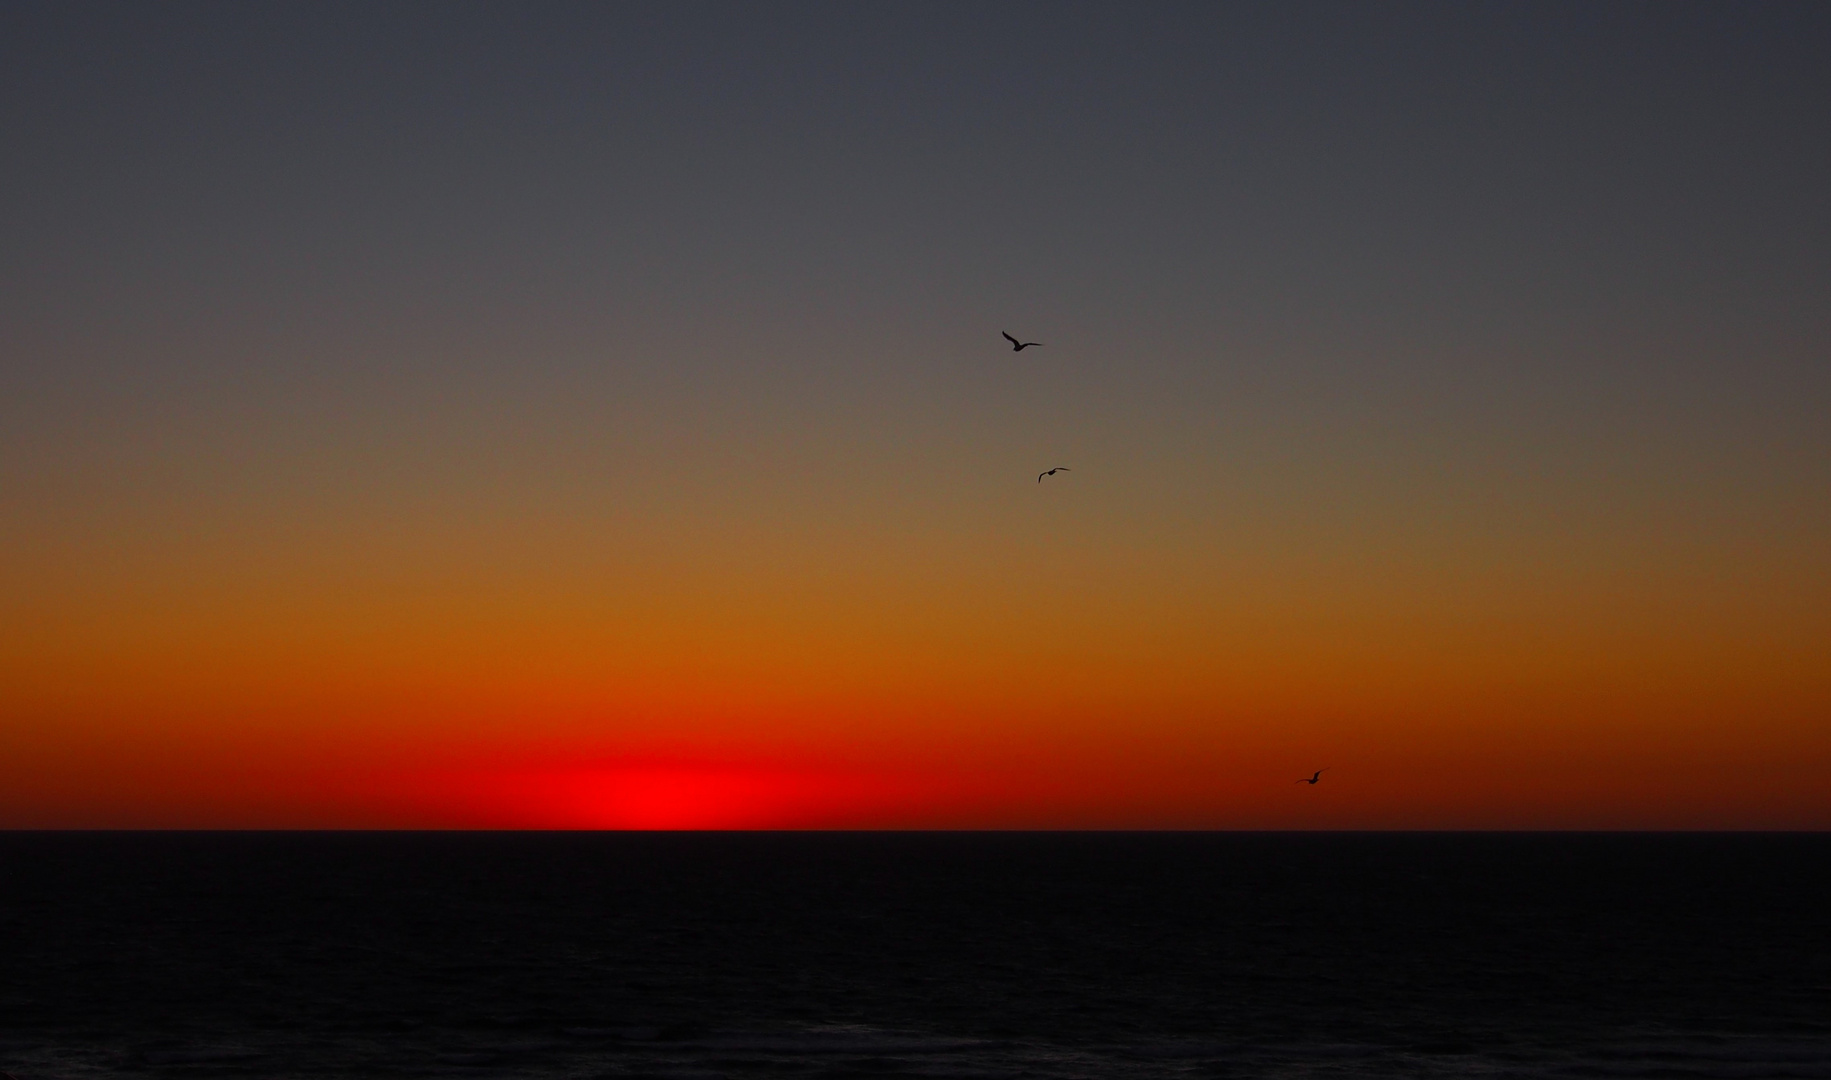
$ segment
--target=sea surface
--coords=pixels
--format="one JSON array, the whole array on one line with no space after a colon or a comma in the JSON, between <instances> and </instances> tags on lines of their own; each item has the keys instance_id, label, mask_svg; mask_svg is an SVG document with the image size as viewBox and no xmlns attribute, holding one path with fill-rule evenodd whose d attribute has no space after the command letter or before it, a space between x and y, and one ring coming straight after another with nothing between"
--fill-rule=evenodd
<instances>
[{"instance_id":1,"label":"sea surface","mask_svg":"<svg viewBox=\"0 0 1831 1080\"><path fill-rule=\"evenodd\" d=\"M91 1077L668 1077L1337 1077L1831 1077L1831 835L1407 834L622 834L0 833L0 1069L22 1080Z\"/></svg>"}]
</instances>

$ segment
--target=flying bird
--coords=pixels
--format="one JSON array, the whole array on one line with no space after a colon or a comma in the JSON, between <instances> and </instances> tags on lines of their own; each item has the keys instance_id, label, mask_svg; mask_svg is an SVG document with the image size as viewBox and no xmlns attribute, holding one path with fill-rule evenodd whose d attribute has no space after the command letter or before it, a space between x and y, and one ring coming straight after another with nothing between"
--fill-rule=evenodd
<instances>
[{"instance_id":1,"label":"flying bird","mask_svg":"<svg viewBox=\"0 0 1831 1080\"><path fill-rule=\"evenodd\" d=\"M1038 474L1037 482L1040 483L1044 477L1051 476L1060 471L1073 471L1067 467L1055 467Z\"/></svg>"},{"instance_id":2,"label":"flying bird","mask_svg":"<svg viewBox=\"0 0 1831 1080\"><path fill-rule=\"evenodd\" d=\"M1306 784L1314 785L1318 783L1320 778L1321 773L1327 769L1319 769L1310 778L1304 779L1299 779L1295 782L1301 784Z\"/></svg>"},{"instance_id":3,"label":"flying bird","mask_svg":"<svg viewBox=\"0 0 1831 1080\"><path fill-rule=\"evenodd\" d=\"M1021 351L1025 348L1032 346L1040 346L1044 343L1030 342L1019 342L1016 338L1011 336L1008 332L1001 332L1003 337L1007 340L1011 342L1013 351Z\"/></svg>"}]
</instances>

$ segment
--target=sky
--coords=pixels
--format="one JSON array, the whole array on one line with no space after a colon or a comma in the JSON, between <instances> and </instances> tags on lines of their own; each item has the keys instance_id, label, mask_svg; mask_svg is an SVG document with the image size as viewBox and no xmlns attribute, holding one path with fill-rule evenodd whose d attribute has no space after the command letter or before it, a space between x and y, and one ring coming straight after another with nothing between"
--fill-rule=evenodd
<instances>
[{"instance_id":1,"label":"sky","mask_svg":"<svg viewBox=\"0 0 1831 1080\"><path fill-rule=\"evenodd\" d=\"M1831 828L1831 9L1821 4L108 4L0 4L0 828Z\"/></svg>"}]
</instances>

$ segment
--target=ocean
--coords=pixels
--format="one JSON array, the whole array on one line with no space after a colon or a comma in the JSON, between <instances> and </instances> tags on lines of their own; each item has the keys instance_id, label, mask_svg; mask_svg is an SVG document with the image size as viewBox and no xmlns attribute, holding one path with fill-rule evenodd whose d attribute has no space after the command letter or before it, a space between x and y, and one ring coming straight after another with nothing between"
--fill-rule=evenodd
<instances>
[{"instance_id":1,"label":"ocean","mask_svg":"<svg viewBox=\"0 0 1831 1080\"><path fill-rule=\"evenodd\" d=\"M91 1077L835 1078L844 1077L1831 1077L1831 835L1815 834L653 833L0 833L0 1069L21 1080Z\"/></svg>"}]
</instances>

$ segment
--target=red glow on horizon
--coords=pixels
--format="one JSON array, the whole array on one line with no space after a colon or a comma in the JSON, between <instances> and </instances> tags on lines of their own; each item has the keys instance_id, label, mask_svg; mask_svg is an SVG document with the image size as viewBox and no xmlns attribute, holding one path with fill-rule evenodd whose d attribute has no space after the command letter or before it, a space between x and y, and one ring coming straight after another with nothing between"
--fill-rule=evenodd
<instances>
[{"instance_id":1,"label":"red glow on horizon","mask_svg":"<svg viewBox=\"0 0 1831 1080\"><path fill-rule=\"evenodd\" d=\"M761 765L660 761L525 769L447 781L465 790L477 813L492 823L518 827L633 830L671 830L854 827L862 823L891 823L932 802L935 792L908 775Z\"/></svg>"}]
</instances>

